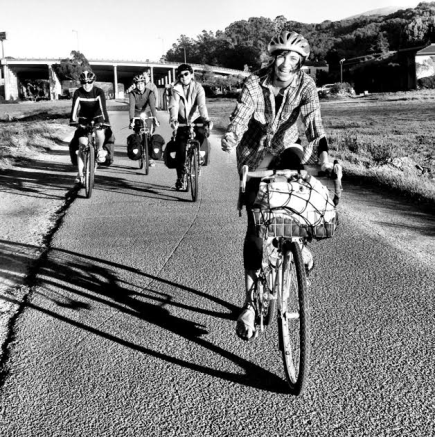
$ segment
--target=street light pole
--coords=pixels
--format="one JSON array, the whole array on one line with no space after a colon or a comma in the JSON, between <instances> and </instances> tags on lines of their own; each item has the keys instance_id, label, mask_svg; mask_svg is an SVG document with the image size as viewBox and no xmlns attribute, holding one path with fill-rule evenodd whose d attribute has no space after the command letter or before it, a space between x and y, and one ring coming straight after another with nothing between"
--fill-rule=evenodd
<instances>
[{"instance_id":1,"label":"street light pole","mask_svg":"<svg viewBox=\"0 0 435 437\"><path fill-rule=\"evenodd\" d=\"M184 52L184 63L186 64L187 63L186 56L186 50L185 46L183 46Z\"/></svg>"},{"instance_id":2,"label":"street light pole","mask_svg":"<svg viewBox=\"0 0 435 437\"><path fill-rule=\"evenodd\" d=\"M342 59L338 62L340 62L340 66L341 80L340 82L343 83L343 64L345 60L345 58Z\"/></svg>"},{"instance_id":3,"label":"street light pole","mask_svg":"<svg viewBox=\"0 0 435 437\"><path fill-rule=\"evenodd\" d=\"M77 43L77 51L80 52L79 45L79 35L77 30L73 30L71 31L76 33Z\"/></svg>"}]
</instances>

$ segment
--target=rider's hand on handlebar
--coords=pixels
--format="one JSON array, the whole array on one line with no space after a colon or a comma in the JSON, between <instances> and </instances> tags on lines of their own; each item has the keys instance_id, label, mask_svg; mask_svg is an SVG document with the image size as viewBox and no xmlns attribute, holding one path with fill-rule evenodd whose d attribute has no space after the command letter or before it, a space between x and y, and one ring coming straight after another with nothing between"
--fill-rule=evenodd
<instances>
[{"instance_id":1,"label":"rider's hand on handlebar","mask_svg":"<svg viewBox=\"0 0 435 437\"><path fill-rule=\"evenodd\" d=\"M172 120L171 119L170 124L171 129L176 130L178 128L178 124L179 124L177 120Z\"/></svg>"},{"instance_id":2,"label":"rider's hand on handlebar","mask_svg":"<svg viewBox=\"0 0 435 437\"><path fill-rule=\"evenodd\" d=\"M154 118L154 123L155 127L159 127L160 125L160 123L157 118Z\"/></svg>"},{"instance_id":3,"label":"rider's hand on handlebar","mask_svg":"<svg viewBox=\"0 0 435 437\"><path fill-rule=\"evenodd\" d=\"M232 132L227 132L223 138L221 140L221 146L222 150L229 153L237 144L236 137L234 133Z\"/></svg>"}]
</instances>

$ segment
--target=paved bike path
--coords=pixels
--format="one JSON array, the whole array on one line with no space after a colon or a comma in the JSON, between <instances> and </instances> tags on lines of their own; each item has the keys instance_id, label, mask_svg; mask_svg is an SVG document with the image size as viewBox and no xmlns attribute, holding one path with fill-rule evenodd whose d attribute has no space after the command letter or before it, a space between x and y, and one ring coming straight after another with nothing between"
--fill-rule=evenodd
<instances>
[{"instance_id":1,"label":"paved bike path","mask_svg":"<svg viewBox=\"0 0 435 437\"><path fill-rule=\"evenodd\" d=\"M340 230L333 239L312 244L316 265L310 290L312 354L310 378L305 395L295 399L287 394L274 328L253 343L243 343L234 335L234 320L243 299L241 252L246 217L238 218L236 210L237 180L234 157L221 153L214 138L211 165L202 171L200 200L196 203L190 202L190 194L170 191L176 173L158 163L145 178L126 157L119 120L115 166L97 173L95 190L90 200L78 197L71 205L55 237L27 307L17 321L0 400L0 426L11 435L113 436L162 435L216 436L289 435L429 435L434 428L431 420L433 368L433 284L435 273L368 228L366 224L353 221L354 213L342 207Z\"/></svg>"}]
</instances>

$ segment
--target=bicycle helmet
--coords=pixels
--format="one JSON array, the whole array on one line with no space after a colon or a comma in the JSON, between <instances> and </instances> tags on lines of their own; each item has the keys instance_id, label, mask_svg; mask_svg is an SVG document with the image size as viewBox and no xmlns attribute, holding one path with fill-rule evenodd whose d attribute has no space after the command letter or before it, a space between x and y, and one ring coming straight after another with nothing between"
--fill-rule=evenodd
<instances>
[{"instance_id":1,"label":"bicycle helmet","mask_svg":"<svg viewBox=\"0 0 435 437\"><path fill-rule=\"evenodd\" d=\"M86 70L82 72L79 77L79 80L82 84L87 83L93 83L96 79L96 75L91 71Z\"/></svg>"},{"instance_id":2,"label":"bicycle helmet","mask_svg":"<svg viewBox=\"0 0 435 437\"><path fill-rule=\"evenodd\" d=\"M272 56L277 50L293 51L301 55L304 60L309 57L310 51L310 47L308 41L301 35L295 32L290 32L285 30L280 33L281 34L274 36L268 45L268 51Z\"/></svg>"},{"instance_id":3,"label":"bicycle helmet","mask_svg":"<svg viewBox=\"0 0 435 437\"><path fill-rule=\"evenodd\" d=\"M193 74L193 70L191 66L187 64L182 64L177 68L176 73L177 77L178 76L184 71L188 71L192 74Z\"/></svg>"},{"instance_id":4,"label":"bicycle helmet","mask_svg":"<svg viewBox=\"0 0 435 437\"><path fill-rule=\"evenodd\" d=\"M138 74L140 75L136 75L133 79L133 81L135 84L139 82L145 82L146 79L145 78L144 74Z\"/></svg>"}]
</instances>

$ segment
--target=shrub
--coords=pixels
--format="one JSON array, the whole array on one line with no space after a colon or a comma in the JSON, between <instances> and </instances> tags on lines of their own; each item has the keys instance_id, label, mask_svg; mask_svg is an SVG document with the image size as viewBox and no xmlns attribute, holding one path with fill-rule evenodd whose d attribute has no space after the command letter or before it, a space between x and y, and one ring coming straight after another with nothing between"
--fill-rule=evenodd
<instances>
[{"instance_id":1,"label":"shrub","mask_svg":"<svg viewBox=\"0 0 435 437\"><path fill-rule=\"evenodd\" d=\"M417 80L417 85L419 89L434 89L435 87L435 76L427 76L429 77L424 77Z\"/></svg>"}]
</instances>

